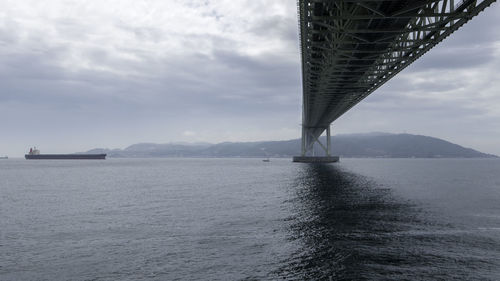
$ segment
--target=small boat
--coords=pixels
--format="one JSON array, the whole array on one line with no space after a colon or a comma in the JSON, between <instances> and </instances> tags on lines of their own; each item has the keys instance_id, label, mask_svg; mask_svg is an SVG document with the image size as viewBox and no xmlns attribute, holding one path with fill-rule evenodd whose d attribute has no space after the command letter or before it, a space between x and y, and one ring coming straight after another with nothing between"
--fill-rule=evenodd
<instances>
[{"instance_id":1,"label":"small boat","mask_svg":"<svg viewBox=\"0 0 500 281\"><path fill-rule=\"evenodd\" d=\"M261 160L264 162L270 162L269 155L266 150L265 148L261 148L261 150L266 154L264 155L268 158Z\"/></svg>"},{"instance_id":2,"label":"small boat","mask_svg":"<svg viewBox=\"0 0 500 281\"><path fill-rule=\"evenodd\" d=\"M8 159L8 156L0 156L0 159Z\"/></svg>"}]
</instances>

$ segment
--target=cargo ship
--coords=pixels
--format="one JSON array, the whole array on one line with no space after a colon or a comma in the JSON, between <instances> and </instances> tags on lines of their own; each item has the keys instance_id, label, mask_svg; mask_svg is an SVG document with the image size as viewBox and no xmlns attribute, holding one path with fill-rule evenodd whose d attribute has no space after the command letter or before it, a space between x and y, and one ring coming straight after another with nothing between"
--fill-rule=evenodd
<instances>
[{"instance_id":1,"label":"cargo ship","mask_svg":"<svg viewBox=\"0 0 500 281\"><path fill-rule=\"evenodd\" d=\"M30 148L29 154L25 154L25 159L30 160L86 160L103 160L106 158L106 154L40 154L40 152L36 147L34 148Z\"/></svg>"}]
</instances>

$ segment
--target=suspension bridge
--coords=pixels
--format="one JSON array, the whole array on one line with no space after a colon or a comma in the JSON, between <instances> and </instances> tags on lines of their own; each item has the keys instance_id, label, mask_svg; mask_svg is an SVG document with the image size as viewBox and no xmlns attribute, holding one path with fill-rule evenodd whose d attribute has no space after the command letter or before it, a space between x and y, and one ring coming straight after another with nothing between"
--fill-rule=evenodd
<instances>
[{"instance_id":1,"label":"suspension bridge","mask_svg":"<svg viewBox=\"0 0 500 281\"><path fill-rule=\"evenodd\" d=\"M339 157L331 156L331 138L330 127L331 123L450 35L497 0L465 0L461 1L445 0L298 0L298 4L303 90L302 134L301 155L294 157L294 162L337 162ZM315 157L313 147L316 142L326 152L324 157ZM322 143L319 138L326 131L326 144Z\"/></svg>"}]
</instances>

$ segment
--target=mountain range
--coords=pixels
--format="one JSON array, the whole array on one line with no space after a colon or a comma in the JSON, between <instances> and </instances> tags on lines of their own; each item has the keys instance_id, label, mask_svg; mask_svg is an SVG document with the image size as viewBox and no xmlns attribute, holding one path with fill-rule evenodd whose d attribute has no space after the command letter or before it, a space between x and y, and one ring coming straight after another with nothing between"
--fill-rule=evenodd
<instances>
[{"instance_id":1,"label":"mountain range","mask_svg":"<svg viewBox=\"0 0 500 281\"><path fill-rule=\"evenodd\" d=\"M420 135L380 133L369 133L367 134L355 134L337 135L332 137L332 155L338 155L342 157L374 157L397 158L489 158L498 156L480 152L470 148L466 148L438 138ZM290 157L300 154L301 139L293 139L282 141L238 142L226 142L214 144L204 143L170 143L166 144L144 143L134 144L124 149L106 149L98 148L83 153L107 153L108 157L137 158L162 157ZM322 155L321 147L314 147L318 155ZM319 139L324 143L325 137Z\"/></svg>"}]
</instances>

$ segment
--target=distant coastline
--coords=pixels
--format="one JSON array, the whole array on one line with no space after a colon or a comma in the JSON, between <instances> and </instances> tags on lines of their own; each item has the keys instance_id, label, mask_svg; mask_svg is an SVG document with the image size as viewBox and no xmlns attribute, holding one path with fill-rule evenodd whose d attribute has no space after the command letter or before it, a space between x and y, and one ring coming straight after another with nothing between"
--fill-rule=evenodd
<instances>
[{"instance_id":1,"label":"distant coastline","mask_svg":"<svg viewBox=\"0 0 500 281\"><path fill-rule=\"evenodd\" d=\"M485 153L440 139L429 136L406 134L374 133L360 134L337 135L332 138L333 154L348 158L497 158L498 156ZM288 158L299 154L300 148L300 139L292 139L294 140L276 141L246 142L225 142L216 144L202 143L170 143L166 144L144 143L134 144L124 149L108 149L96 148L83 153L87 154L105 153L111 158L166 158L173 157L222 158L265 157ZM322 153L318 147L318 154Z\"/></svg>"}]
</instances>

